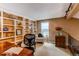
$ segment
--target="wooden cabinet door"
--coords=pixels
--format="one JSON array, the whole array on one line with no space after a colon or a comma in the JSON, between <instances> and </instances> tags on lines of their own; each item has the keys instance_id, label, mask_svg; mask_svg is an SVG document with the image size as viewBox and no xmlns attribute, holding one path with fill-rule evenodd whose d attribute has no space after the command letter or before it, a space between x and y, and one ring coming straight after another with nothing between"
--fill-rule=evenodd
<instances>
[{"instance_id":1,"label":"wooden cabinet door","mask_svg":"<svg viewBox=\"0 0 79 59\"><path fill-rule=\"evenodd\" d=\"M56 45L58 47L60 47L65 48L66 46L65 36L57 36L55 37L56 41L55 39Z\"/></svg>"}]
</instances>

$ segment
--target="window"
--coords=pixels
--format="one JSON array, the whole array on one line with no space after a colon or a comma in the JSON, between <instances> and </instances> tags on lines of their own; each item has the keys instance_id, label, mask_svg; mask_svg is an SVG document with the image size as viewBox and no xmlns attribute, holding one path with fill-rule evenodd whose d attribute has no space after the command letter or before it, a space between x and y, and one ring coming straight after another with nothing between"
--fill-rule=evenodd
<instances>
[{"instance_id":1,"label":"window","mask_svg":"<svg viewBox=\"0 0 79 59\"><path fill-rule=\"evenodd\" d=\"M49 38L49 23L47 22L41 22L41 32L45 38L46 37L48 36Z\"/></svg>"}]
</instances>

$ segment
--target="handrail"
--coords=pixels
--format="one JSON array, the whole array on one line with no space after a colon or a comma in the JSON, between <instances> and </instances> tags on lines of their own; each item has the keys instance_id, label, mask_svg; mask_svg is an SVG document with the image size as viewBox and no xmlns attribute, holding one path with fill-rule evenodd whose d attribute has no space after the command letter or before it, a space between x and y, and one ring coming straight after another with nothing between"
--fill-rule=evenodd
<instances>
[{"instance_id":1,"label":"handrail","mask_svg":"<svg viewBox=\"0 0 79 59\"><path fill-rule=\"evenodd\" d=\"M70 9L72 5L72 4L71 2L66 12L65 17L67 16L68 11L70 11Z\"/></svg>"}]
</instances>

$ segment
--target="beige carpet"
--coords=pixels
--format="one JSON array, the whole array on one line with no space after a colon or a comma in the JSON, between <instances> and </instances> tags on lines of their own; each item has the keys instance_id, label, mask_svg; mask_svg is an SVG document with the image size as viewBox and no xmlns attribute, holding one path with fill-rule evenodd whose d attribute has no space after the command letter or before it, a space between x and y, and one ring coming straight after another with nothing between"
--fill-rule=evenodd
<instances>
[{"instance_id":1,"label":"beige carpet","mask_svg":"<svg viewBox=\"0 0 79 59\"><path fill-rule=\"evenodd\" d=\"M38 48L36 48L34 55L37 56L69 56L71 55L67 53L56 47L55 46L55 45L51 43L45 42L43 45Z\"/></svg>"}]
</instances>

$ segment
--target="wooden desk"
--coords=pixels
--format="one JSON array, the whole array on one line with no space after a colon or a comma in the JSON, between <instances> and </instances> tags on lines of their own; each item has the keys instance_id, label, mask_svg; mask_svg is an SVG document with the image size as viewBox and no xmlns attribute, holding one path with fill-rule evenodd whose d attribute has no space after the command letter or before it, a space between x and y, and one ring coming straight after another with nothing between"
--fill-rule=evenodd
<instances>
[{"instance_id":1,"label":"wooden desk","mask_svg":"<svg viewBox=\"0 0 79 59\"><path fill-rule=\"evenodd\" d=\"M10 48L16 46L17 47L19 47L15 45L15 44L7 42L1 42L0 45L0 56L4 56L7 55L2 53ZM32 56L32 51L26 48L23 48L23 49L18 55L14 54L13 56Z\"/></svg>"}]
</instances>

